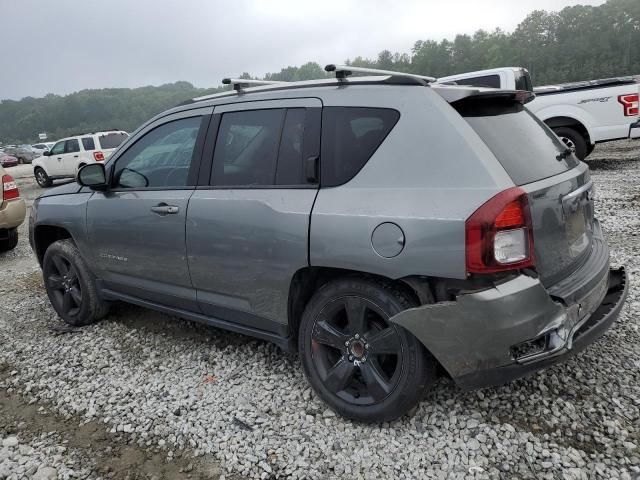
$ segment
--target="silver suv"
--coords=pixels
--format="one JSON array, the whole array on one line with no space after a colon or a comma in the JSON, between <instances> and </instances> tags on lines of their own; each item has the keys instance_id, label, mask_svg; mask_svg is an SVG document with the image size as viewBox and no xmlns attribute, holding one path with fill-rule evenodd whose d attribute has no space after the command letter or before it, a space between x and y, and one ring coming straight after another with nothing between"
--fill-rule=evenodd
<instances>
[{"instance_id":1,"label":"silver suv","mask_svg":"<svg viewBox=\"0 0 640 480\"><path fill-rule=\"evenodd\" d=\"M338 78L251 88L253 81L233 81L236 90L198 99L158 115L136 131L104 162L83 166L75 183L49 190L35 202L30 221L30 241L41 265L50 302L63 320L79 327L96 321L107 313L110 302L120 300L270 341L288 351L298 351L305 374L318 395L341 415L374 423L399 417L415 405L439 374L467 389L502 383L550 365L594 341L613 323L624 303L628 284L624 269L610 270L608 247L594 213L594 191L588 168L524 107L530 93L467 87L430 85L430 78L389 72L369 77L348 76L355 68L329 66Z\"/></svg>"}]
</instances>

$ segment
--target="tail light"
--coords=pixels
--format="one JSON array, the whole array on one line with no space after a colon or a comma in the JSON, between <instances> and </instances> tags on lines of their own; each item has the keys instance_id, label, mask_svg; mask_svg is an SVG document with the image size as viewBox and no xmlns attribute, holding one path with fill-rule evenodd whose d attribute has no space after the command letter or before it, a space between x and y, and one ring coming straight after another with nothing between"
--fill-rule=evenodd
<instances>
[{"instance_id":1,"label":"tail light","mask_svg":"<svg viewBox=\"0 0 640 480\"><path fill-rule=\"evenodd\" d=\"M639 95L637 94L618 95L618 100L623 106L625 116L635 116L639 115Z\"/></svg>"},{"instance_id":2,"label":"tail light","mask_svg":"<svg viewBox=\"0 0 640 480\"><path fill-rule=\"evenodd\" d=\"M16 199L20 197L19 190L17 185L13 178L9 175L2 176L3 194L3 201L9 200Z\"/></svg>"},{"instance_id":3,"label":"tail light","mask_svg":"<svg viewBox=\"0 0 640 480\"><path fill-rule=\"evenodd\" d=\"M104 161L105 159L105 157L102 151L94 151L93 154L95 160L98 161Z\"/></svg>"},{"instance_id":4,"label":"tail light","mask_svg":"<svg viewBox=\"0 0 640 480\"><path fill-rule=\"evenodd\" d=\"M534 266L532 225L527 194L520 188L514 187L499 193L490 199L471 215L465 223L466 249L466 268L468 273L491 273L524 268Z\"/></svg>"}]
</instances>

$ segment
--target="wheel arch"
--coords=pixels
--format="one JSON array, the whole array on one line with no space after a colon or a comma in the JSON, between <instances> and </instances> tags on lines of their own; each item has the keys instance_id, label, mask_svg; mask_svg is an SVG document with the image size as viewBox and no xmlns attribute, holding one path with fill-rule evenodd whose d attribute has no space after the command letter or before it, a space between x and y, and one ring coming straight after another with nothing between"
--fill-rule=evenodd
<instances>
[{"instance_id":1,"label":"wheel arch","mask_svg":"<svg viewBox=\"0 0 640 480\"><path fill-rule=\"evenodd\" d=\"M34 174L35 176L35 173L36 169L40 168L41 169L48 175L46 176L50 176L50 174L44 163L33 163L36 161L32 162L32 166Z\"/></svg>"},{"instance_id":2,"label":"wheel arch","mask_svg":"<svg viewBox=\"0 0 640 480\"><path fill-rule=\"evenodd\" d=\"M34 244L34 248L39 264L42 265L45 253L49 246L56 241L66 239L70 239L75 242L72 235L66 228L54 225L36 225L34 228L33 238Z\"/></svg>"},{"instance_id":3,"label":"wheel arch","mask_svg":"<svg viewBox=\"0 0 640 480\"><path fill-rule=\"evenodd\" d=\"M572 117L564 116L556 116L544 120L544 123L548 126L553 129L559 127L565 127L572 128L581 134L584 138L588 146L592 144L591 136L586 126L580 121Z\"/></svg>"},{"instance_id":4,"label":"wheel arch","mask_svg":"<svg viewBox=\"0 0 640 480\"><path fill-rule=\"evenodd\" d=\"M408 295L419 305L433 302L434 294L433 286L426 277L409 277L398 279L393 279L371 273L353 270L327 267L306 267L298 270L294 275L290 283L288 302L288 321L289 331L294 339L297 337L300 321L305 308L315 292L325 284L335 279L347 277L358 277L390 285Z\"/></svg>"}]
</instances>

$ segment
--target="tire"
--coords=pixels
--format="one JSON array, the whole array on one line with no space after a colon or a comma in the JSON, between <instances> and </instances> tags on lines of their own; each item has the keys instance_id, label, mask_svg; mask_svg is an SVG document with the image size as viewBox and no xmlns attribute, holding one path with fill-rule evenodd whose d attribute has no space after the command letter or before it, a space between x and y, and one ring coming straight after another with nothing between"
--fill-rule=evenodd
<instances>
[{"instance_id":1,"label":"tire","mask_svg":"<svg viewBox=\"0 0 640 480\"><path fill-rule=\"evenodd\" d=\"M5 252L13 249L17 246L18 242L18 233L17 228L7 229L7 238L0 240L0 252Z\"/></svg>"},{"instance_id":2,"label":"tire","mask_svg":"<svg viewBox=\"0 0 640 480\"><path fill-rule=\"evenodd\" d=\"M45 169L39 168L41 167L36 167L34 171L34 174L36 181L40 187L45 188L49 187L52 185L52 181L44 170Z\"/></svg>"},{"instance_id":3,"label":"tire","mask_svg":"<svg viewBox=\"0 0 640 480\"><path fill-rule=\"evenodd\" d=\"M435 361L416 338L398 325L388 323L389 317L416 305L408 296L386 284L354 277L336 280L322 286L314 295L306 307L301 320L298 342L299 351L304 372L313 389L335 412L347 418L367 423L391 421L403 415L418 403L435 377Z\"/></svg>"},{"instance_id":4,"label":"tire","mask_svg":"<svg viewBox=\"0 0 640 480\"><path fill-rule=\"evenodd\" d=\"M109 309L109 304L99 298L95 278L86 265L73 241L69 239L53 242L46 251L43 260L43 277L46 290L53 308L66 323L75 326L85 326L96 322L106 315Z\"/></svg>"},{"instance_id":5,"label":"tire","mask_svg":"<svg viewBox=\"0 0 640 480\"><path fill-rule=\"evenodd\" d=\"M580 132L568 127L558 127L553 129L555 133L568 147L573 149L577 157L582 161L587 155L587 144L586 140Z\"/></svg>"}]
</instances>

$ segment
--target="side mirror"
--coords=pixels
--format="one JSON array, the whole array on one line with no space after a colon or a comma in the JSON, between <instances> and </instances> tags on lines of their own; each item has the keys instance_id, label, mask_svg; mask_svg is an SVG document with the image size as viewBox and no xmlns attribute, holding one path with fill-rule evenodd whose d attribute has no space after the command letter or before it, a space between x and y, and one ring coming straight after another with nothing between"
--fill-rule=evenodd
<instances>
[{"instance_id":1,"label":"side mirror","mask_svg":"<svg viewBox=\"0 0 640 480\"><path fill-rule=\"evenodd\" d=\"M46 151L43 151L42 155L45 156L50 156L51 154L52 153L48 150L44 150Z\"/></svg>"},{"instance_id":2,"label":"side mirror","mask_svg":"<svg viewBox=\"0 0 640 480\"><path fill-rule=\"evenodd\" d=\"M106 174L104 164L99 163L85 165L79 169L76 178L77 183L84 187L88 187L95 190L106 190L107 186Z\"/></svg>"}]
</instances>

